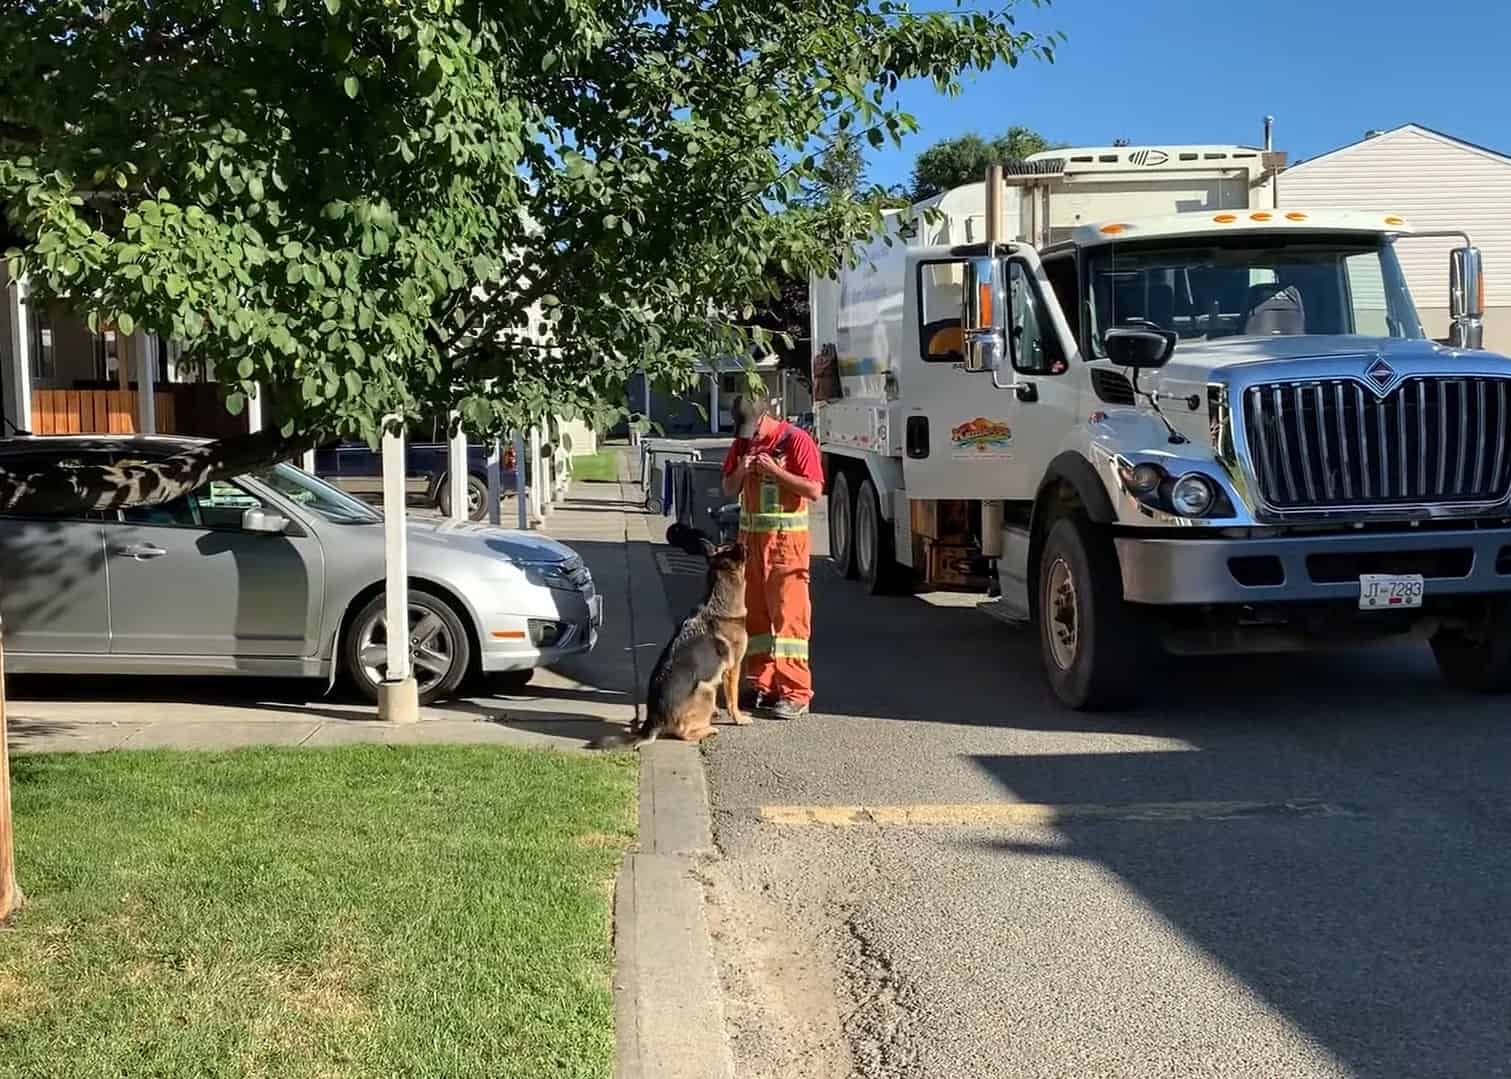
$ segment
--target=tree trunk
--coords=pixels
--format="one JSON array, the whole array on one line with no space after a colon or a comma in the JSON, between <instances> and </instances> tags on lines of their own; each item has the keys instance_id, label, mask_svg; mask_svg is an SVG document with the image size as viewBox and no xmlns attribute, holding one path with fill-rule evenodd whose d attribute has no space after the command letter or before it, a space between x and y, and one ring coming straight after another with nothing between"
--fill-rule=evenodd
<instances>
[{"instance_id":1,"label":"tree trunk","mask_svg":"<svg viewBox=\"0 0 1511 1079\"><path fill-rule=\"evenodd\" d=\"M7 922L22 906L24 899L16 880L14 853L14 842L11 805L9 754L4 671L3 618L0 618L0 924Z\"/></svg>"}]
</instances>

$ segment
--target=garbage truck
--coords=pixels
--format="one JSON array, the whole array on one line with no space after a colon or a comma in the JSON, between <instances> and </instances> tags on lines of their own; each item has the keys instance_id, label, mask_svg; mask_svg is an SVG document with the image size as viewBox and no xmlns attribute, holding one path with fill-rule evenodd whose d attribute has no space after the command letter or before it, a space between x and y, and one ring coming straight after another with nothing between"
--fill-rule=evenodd
<instances>
[{"instance_id":1,"label":"garbage truck","mask_svg":"<svg viewBox=\"0 0 1511 1079\"><path fill-rule=\"evenodd\" d=\"M838 276L810 281L816 428L826 471L830 559L867 590L978 589L990 614L1036 627L1046 678L1070 709L1110 709L1135 702L1154 679L1161 656L1299 649L1416 638L1428 642L1447 683L1490 693L1511 687L1511 360L1482 350L1482 262L1467 234L1418 231L1397 213L1276 206L1280 154L1245 146L1123 146L1057 150L991 168L985 179L886 216L883 229ZM1446 234L1456 238L1448 260L1453 326L1446 340L1426 339L1396 254L1403 245Z\"/></svg>"}]
</instances>

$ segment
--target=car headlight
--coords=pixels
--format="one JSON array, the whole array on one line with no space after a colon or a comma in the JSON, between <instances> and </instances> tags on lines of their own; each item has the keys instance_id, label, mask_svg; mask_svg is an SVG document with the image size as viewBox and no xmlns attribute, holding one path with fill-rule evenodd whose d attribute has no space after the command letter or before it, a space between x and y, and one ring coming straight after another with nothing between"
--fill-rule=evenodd
<instances>
[{"instance_id":1,"label":"car headlight","mask_svg":"<svg viewBox=\"0 0 1511 1079\"><path fill-rule=\"evenodd\" d=\"M560 562L517 562L518 567L524 571L529 582L538 586L563 590L576 590L577 586L565 564Z\"/></svg>"},{"instance_id":2,"label":"car headlight","mask_svg":"<svg viewBox=\"0 0 1511 1079\"><path fill-rule=\"evenodd\" d=\"M1188 473L1177 480L1171 488L1169 497L1172 508L1179 514L1186 517L1202 517L1211 509L1216 498L1216 491L1211 481L1206 477L1198 473Z\"/></svg>"}]
</instances>

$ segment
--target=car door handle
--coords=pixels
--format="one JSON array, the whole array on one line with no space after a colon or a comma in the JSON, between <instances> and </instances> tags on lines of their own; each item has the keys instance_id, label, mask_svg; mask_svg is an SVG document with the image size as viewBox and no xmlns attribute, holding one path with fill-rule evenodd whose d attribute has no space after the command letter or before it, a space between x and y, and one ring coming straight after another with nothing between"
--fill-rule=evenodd
<instances>
[{"instance_id":1,"label":"car door handle","mask_svg":"<svg viewBox=\"0 0 1511 1079\"><path fill-rule=\"evenodd\" d=\"M1037 385L1033 383L1020 383L1015 386L1016 397L1021 402L1027 403L1036 402L1039 398Z\"/></svg>"},{"instance_id":2,"label":"car door handle","mask_svg":"<svg viewBox=\"0 0 1511 1079\"><path fill-rule=\"evenodd\" d=\"M167 550L150 543L144 543L118 547L115 552L118 555L139 560L146 560L158 558L168 554Z\"/></svg>"}]
</instances>

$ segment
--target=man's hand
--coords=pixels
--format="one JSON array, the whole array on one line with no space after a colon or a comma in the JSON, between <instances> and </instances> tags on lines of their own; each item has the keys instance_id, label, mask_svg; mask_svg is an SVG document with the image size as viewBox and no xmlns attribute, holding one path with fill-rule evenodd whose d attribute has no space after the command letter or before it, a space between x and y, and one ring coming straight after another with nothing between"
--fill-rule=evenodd
<instances>
[{"instance_id":1,"label":"man's hand","mask_svg":"<svg viewBox=\"0 0 1511 1079\"><path fill-rule=\"evenodd\" d=\"M747 469L763 476L777 476L783 473L782 469L769 454L761 453L748 459Z\"/></svg>"}]
</instances>

